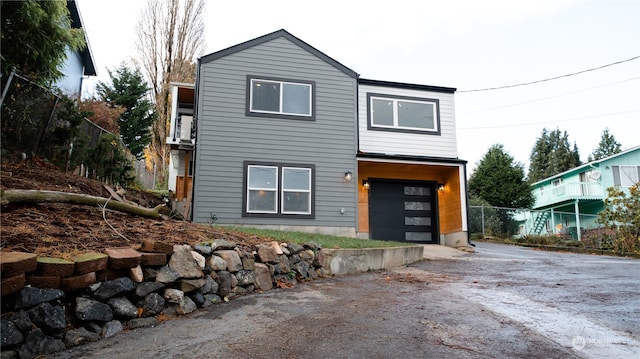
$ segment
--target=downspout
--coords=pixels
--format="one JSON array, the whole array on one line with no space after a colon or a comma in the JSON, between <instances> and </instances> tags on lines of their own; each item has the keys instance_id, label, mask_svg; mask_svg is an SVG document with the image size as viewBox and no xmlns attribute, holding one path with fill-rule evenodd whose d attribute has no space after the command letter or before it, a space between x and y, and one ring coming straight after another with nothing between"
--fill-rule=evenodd
<instances>
[{"instance_id":1,"label":"downspout","mask_svg":"<svg viewBox=\"0 0 640 359\"><path fill-rule=\"evenodd\" d=\"M581 241L581 231L579 213L579 201L577 198L574 205L575 207L576 226L577 228L577 240L580 241Z\"/></svg>"},{"instance_id":2,"label":"downspout","mask_svg":"<svg viewBox=\"0 0 640 359\"><path fill-rule=\"evenodd\" d=\"M194 215L195 209L195 204L196 198L195 193L197 178L197 158L198 128L199 125L198 106L200 74L200 70L201 62L199 57L196 66L196 75L194 89L194 102L193 121L192 128L194 128L194 138L195 142L193 145L192 160L193 164L192 169L191 209L189 215L189 221L193 222Z\"/></svg>"},{"instance_id":3,"label":"downspout","mask_svg":"<svg viewBox=\"0 0 640 359\"><path fill-rule=\"evenodd\" d=\"M465 195L466 199L467 225L467 234L468 244L473 247L477 246L475 244L471 242L470 226L469 209L469 193L468 188L467 171L467 167L465 162L463 165L464 176L465 180Z\"/></svg>"}]
</instances>

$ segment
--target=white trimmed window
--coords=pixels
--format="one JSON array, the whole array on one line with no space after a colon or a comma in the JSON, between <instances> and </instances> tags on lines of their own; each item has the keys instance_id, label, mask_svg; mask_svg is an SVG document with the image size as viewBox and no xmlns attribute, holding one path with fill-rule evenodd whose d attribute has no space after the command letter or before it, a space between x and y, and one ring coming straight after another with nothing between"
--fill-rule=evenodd
<instances>
[{"instance_id":1,"label":"white trimmed window","mask_svg":"<svg viewBox=\"0 0 640 359\"><path fill-rule=\"evenodd\" d=\"M368 96L369 102L369 128L374 129L401 130L427 132L439 132L438 105L438 100L432 99L425 99L398 97L371 94Z\"/></svg>"},{"instance_id":2,"label":"white trimmed window","mask_svg":"<svg viewBox=\"0 0 640 359\"><path fill-rule=\"evenodd\" d=\"M244 216L281 216L298 215L307 218L313 215L313 177L314 167L310 165L257 164L246 164L245 168L246 178L245 205Z\"/></svg>"},{"instance_id":3,"label":"white trimmed window","mask_svg":"<svg viewBox=\"0 0 640 359\"><path fill-rule=\"evenodd\" d=\"M640 166L612 166L613 175L614 181L614 186L628 187L632 186L640 181Z\"/></svg>"},{"instance_id":4,"label":"white trimmed window","mask_svg":"<svg viewBox=\"0 0 640 359\"><path fill-rule=\"evenodd\" d=\"M307 82L300 82L281 80L249 78L248 84L250 89L249 94L249 103L248 114L264 114L306 117L313 118L313 83Z\"/></svg>"}]
</instances>

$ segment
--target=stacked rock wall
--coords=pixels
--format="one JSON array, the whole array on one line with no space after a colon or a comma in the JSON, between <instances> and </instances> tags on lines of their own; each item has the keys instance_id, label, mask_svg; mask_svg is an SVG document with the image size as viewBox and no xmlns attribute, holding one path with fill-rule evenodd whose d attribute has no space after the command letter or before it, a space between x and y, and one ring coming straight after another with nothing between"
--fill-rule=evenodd
<instances>
[{"instance_id":1,"label":"stacked rock wall","mask_svg":"<svg viewBox=\"0 0 640 359\"><path fill-rule=\"evenodd\" d=\"M323 265L324 259L320 246L314 243L298 244L293 243L281 244L274 242L259 245L250 253L240 249L234 243L222 240L194 245L173 245L159 241L145 240L138 250L131 248L106 248L105 253L84 254L70 259L39 257L33 254L13 252L0 252L2 301L1 338L2 358L9 357L29 358L48 354L74 346L112 336L123 330L156 325L162 317L181 315L249 293L269 290L275 287L290 287L298 282L326 275Z\"/></svg>"}]
</instances>

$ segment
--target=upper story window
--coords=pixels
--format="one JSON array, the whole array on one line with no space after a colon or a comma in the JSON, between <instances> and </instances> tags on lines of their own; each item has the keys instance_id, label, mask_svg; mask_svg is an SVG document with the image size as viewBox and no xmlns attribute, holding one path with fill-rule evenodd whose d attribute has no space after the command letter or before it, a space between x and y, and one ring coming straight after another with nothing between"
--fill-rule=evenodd
<instances>
[{"instance_id":1,"label":"upper story window","mask_svg":"<svg viewBox=\"0 0 640 359\"><path fill-rule=\"evenodd\" d=\"M612 166L613 175L614 181L614 185L624 187L630 187L639 182L640 178L640 166Z\"/></svg>"},{"instance_id":2,"label":"upper story window","mask_svg":"<svg viewBox=\"0 0 640 359\"><path fill-rule=\"evenodd\" d=\"M248 99L246 116L253 116L287 118L313 120L315 115L314 110L314 82L266 78L262 78L247 76Z\"/></svg>"},{"instance_id":3,"label":"upper story window","mask_svg":"<svg viewBox=\"0 0 640 359\"><path fill-rule=\"evenodd\" d=\"M563 195L564 193L564 186L562 186L563 182L562 179L556 179L551 182L552 188L552 193L555 195Z\"/></svg>"},{"instance_id":4,"label":"upper story window","mask_svg":"<svg viewBox=\"0 0 640 359\"><path fill-rule=\"evenodd\" d=\"M305 218L313 218L313 191L314 165L295 165L251 163L245 163L245 195L243 216L275 217L293 215Z\"/></svg>"},{"instance_id":5,"label":"upper story window","mask_svg":"<svg viewBox=\"0 0 640 359\"><path fill-rule=\"evenodd\" d=\"M367 96L368 102L368 128L371 130L385 130L407 132L417 132L431 134L440 134L439 104L439 100L435 99L419 98L395 96L369 93Z\"/></svg>"}]
</instances>

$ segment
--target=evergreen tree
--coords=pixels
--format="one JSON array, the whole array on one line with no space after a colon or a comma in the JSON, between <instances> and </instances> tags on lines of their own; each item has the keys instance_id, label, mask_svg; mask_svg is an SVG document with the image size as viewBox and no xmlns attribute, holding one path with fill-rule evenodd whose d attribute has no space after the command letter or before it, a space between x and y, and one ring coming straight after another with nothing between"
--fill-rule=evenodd
<instances>
[{"instance_id":1,"label":"evergreen tree","mask_svg":"<svg viewBox=\"0 0 640 359\"><path fill-rule=\"evenodd\" d=\"M151 139L150 128L153 124L156 118L156 114L153 110L154 106L148 97L149 89L139 69L131 69L123 64L113 72L109 70L108 73L110 77L111 84L99 82L96 87L97 92L102 101L124 108L124 111L119 119L119 131L121 139L134 156L140 158L143 154L144 147L149 144Z\"/></svg>"},{"instance_id":2,"label":"evergreen tree","mask_svg":"<svg viewBox=\"0 0 640 359\"><path fill-rule=\"evenodd\" d=\"M0 14L1 18L0 31L2 53L1 58L2 83L4 84L12 68L16 67L19 73L32 79L46 86L51 84L62 76L60 68L66 58L66 49L78 50L85 46L84 37L82 30L72 28L70 16L67 7L67 1L63 0L38 1L33 0L25 0L21 1L0 1Z\"/></svg>"},{"instance_id":3,"label":"evergreen tree","mask_svg":"<svg viewBox=\"0 0 640 359\"><path fill-rule=\"evenodd\" d=\"M514 158L506 152L502 144L494 144L482 158L472 174L468 182L470 195L486 200L491 206L514 208L529 208L533 203L534 199L532 194L530 185L524 180L524 168L523 164L514 161Z\"/></svg>"},{"instance_id":4,"label":"evergreen tree","mask_svg":"<svg viewBox=\"0 0 640 359\"><path fill-rule=\"evenodd\" d=\"M562 132L558 129L550 132L544 128L540 137L537 139L530 156L530 164L528 178L530 182L536 182L545 178L564 172L581 164L579 152L575 141L572 148L569 142L567 131Z\"/></svg>"},{"instance_id":5,"label":"evergreen tree","mask_svg":"<svg viewBox=\"0 0 640 359\"><path fill-rule=\"evenodd\" d=\"M588 162L601 159L621 152L621 144L617 141L613 135L609 133L609 129L606 127L602 134L601 139L598 146L592 153L588 158Z\"/></svg>"}]
</instances>

